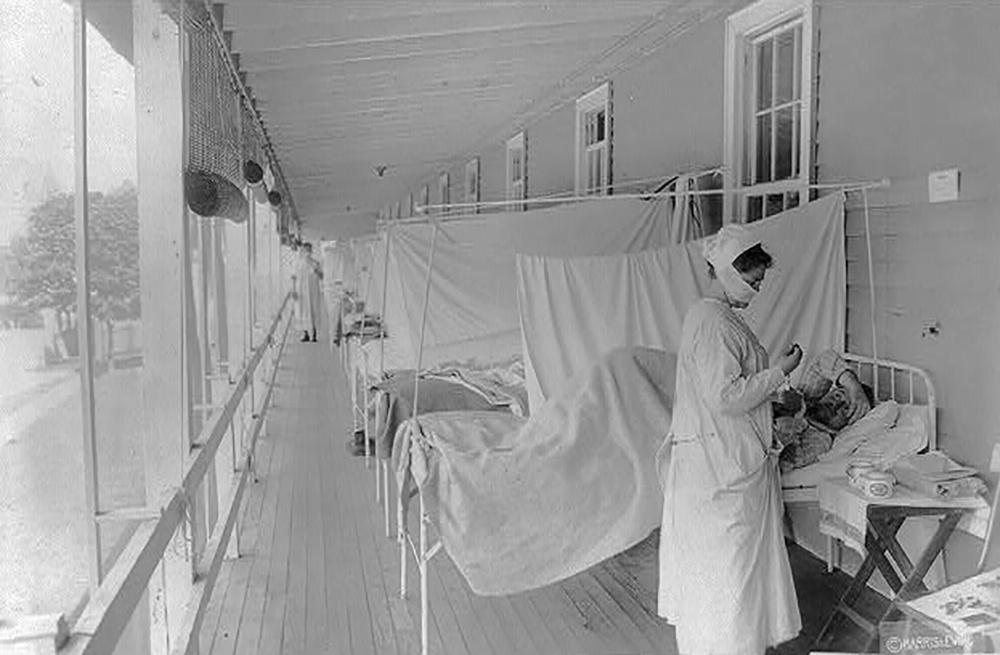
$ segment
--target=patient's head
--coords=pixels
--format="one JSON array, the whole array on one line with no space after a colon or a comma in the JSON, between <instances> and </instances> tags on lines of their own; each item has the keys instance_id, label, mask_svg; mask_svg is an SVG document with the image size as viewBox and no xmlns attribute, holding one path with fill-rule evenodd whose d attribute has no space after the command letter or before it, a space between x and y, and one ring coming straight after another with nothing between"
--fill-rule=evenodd
<instances>
[{"instance_id":1,"label":"patient's head","mask_svg":"<svg viewBox=\"0 0 1000 655\"><path fill-rule=\"evenodd\" d=\"M807 417L833 430L838 431L850 424L855 411L854 403L845 389L837 386L832 386L830 390L821 398L810 406L807 411ZM868 407L873 406L872 390L866 385L861 385L868 397Z\"/></svg>"}]
</instances>

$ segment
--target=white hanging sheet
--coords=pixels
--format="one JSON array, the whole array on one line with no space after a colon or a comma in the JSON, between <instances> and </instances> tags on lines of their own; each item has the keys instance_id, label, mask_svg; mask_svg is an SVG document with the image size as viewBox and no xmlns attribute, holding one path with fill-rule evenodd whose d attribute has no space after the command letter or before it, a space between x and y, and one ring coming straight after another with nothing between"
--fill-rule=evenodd
<instances>
[{"instance_id":1,"label":"white hanging sheet","mask_svg":"<svg viewBox=\"0 0 1000 655\"><path fill-rule=\"evenodd\" d=\"M434 258L427 316L423 366L428 367L447 362L476 364L503 361L520 354L521 346L515 274L517 253L548 254L563 256L602 255L633 252L666 245L667 205L661 200L596 200L524 212L515 212L440 223ZM391 365L415 366L433 227L431 224L403 224L391 226L385 323L390 339L397 341L393 350L404 359ZM384 241L376 247L372 301L380 304L385 252Z\"/></svg>"},{"instance_id":2,"label":"white hanging sheet","mask_svg":"<svg viewBox=\"0 0 1000 655\"><path fill-rule=\"evenodd\" d=\"M532 412L576 373L601 355L621 346L646 346L676 352L687 308L707 291L709 282L701 240L649 251L612 256L568 258L524 254L517 257L517 288L529 402ZM760 293L743 315L772 357L792 341L802 345L806 359L828 348L843 350L845 325L846 283L843 194L838 193L762 221L749 225L775 260Z\"/></svg>"}]
</instances>

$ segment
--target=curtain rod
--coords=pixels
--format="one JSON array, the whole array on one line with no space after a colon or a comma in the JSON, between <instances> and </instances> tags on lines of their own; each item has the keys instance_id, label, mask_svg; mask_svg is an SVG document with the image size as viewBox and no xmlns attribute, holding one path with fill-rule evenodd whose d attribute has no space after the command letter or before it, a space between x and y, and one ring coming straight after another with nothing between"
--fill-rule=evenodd
<instances>
[{"instance_id":1,"label":"curtain rod","mask_svg":"<svg viewBox=\"0 0 1000 655\"><path fill-rule=\"evenodd\" d=\"M637 185L658 182L662 183L657 187L657 192L673 183L681 176L701 177L711 175L718 175L725 172L725 167L713 167L713 168L684 171L653 177L621 181L599 187L603 190L616 189ZM504 202L508 204L543 203L556 203L568 200L573 200L575 191L561 191L545 195L522 200L496 201L500 203ZM465 206L472 207L486 206L491 203L482 201L477 203L458 203L446 205L425 205L421 207L425 210L430 208L449 207L453 208ZM410 219L419 220L421 217L409 217L405 219L400 218L392 219L378 219L378 223L389 222L405 224ZM419 205L415 205L414 209L416 210Z\"/></svg>"},{"instance_id":2,"label":"curtain rod","mask_svg":"<svg viewBox=\"0 0 1000 655\"><path fill-rule=\"evenodd\" d=\"M600 199L604 200L643 199L719 195L727 193L762 193L752 187L740 187L676 192L658 192L630 194L619 194L603 196L588 195L546 199L545 198L473 203L459 203L447 205L427 205L414 208L425 216L405 219L385 219L378 221L378 225L403 225L436 222L442 223L463 220L487 220L490 214L471 214L448 216L437 215L428 216L424 213L429 210L484 207L485 206L505 206L525 204L555 204L569 202L578 202ZM837 190L847 193L891 186L888 177L877 181L813 184L773 192L786 192L798 189Z\"/></svg>"}]
</instances>

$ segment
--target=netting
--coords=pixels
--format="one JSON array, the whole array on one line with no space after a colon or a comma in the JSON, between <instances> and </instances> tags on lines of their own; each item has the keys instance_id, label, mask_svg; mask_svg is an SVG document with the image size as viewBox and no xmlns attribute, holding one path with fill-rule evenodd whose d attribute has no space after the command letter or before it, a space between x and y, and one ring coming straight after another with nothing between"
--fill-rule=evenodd
<instances>
[{"instance_id":1,"label":"netting","mask_svg":"<svg viewBox=\"0 0 1000 655\"><path fill-rule=\"evenodd\" d=\"M205 7L188 3L184 10L188 44L189 164L190 168L220 175L242 189L244 182L242 175L243 161L252 160L266 168L269 164L275 173L275 179L269 190L281 193L282 204L276 209L278 216L278 230L284 234L293 230L289 193L269 156L265 137L251 107L236 87L218 43L211 17Z\"/></svg>"},{"instance_id":2,"label":"netting","mask_svg":"<svg viewBox=\"0 0 1000 655\"><path fill-rule=\"evenodd\" d=\"M189 90L189 163L192 168L215 173L227 179L237 186L242 186L242 157L239 95L233 87L228 70L219 51L210 17L203 7L189 7L187 14Z\"/></svg>"}]
</instances>

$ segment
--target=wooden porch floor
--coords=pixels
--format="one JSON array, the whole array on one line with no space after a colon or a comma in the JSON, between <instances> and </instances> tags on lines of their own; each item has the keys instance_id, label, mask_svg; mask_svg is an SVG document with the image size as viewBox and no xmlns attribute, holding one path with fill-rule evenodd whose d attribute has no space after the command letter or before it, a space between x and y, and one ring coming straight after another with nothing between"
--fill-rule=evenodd
<instances>
[{"instance_id":1,"label":"wooden porch floor","mask_svg":"<svg viewBox=\"0 0 1000 655\"><path fill-rule=\"evenodd\" d=\"M373 471L344 449L349 430L348 386L337 357L321 343L290 343L279 372L276 405L258 447L257 482L248 489L239 530L241 557L224 563L200 634L202 654L316 654L419 653L419 590L415 563L409 561L408 599L399 599L399 551L395 540L386 538L382 516L375 501ZM434 654L589 653L602 655L677 652L672 628L656 615L656 534L631 550L562 583L507 597L475 596L443 550L430 562L430 652ZM826 575L819 561L793 546L792 557L805 627L803 636L779 649L781 654L805 653L846 582L844 574ZM845 649L855 650L846 634Z\"/></svg>"}]
</instances>

